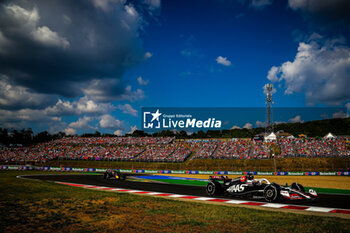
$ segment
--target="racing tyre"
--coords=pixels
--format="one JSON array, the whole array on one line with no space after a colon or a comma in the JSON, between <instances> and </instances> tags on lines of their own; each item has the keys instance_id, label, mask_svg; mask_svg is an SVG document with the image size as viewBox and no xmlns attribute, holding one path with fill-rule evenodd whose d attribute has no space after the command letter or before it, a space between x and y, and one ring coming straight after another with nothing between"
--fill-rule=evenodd
<instances>
[{"instance_id":1,"label":"racing tyre","mask_svg":"<svg viewBox=\"0 0 350 233\"><path fill-rule=\"evenodd\" d=\"M103 178L106 179L107 179L107 175L108 174L104 173Z\"/></svg>"},{"instance_id":2,"label":"racing tyre","mask_svg":"<svg viewBox=\"0 0 350 233\"><path fill-rule=\"evenodd\" d=\"M214 181L215 182L209 182L206 187L206 193L210 196L212 196L217 195L222 193L221 186L219 183Z\"/></svg>"},{"instance_id":3,"label":"racing tyre","mask_svg":"<svg viewBox=\"0 0 350 233\"><path fill-rule=\"evenodd\" d=\"M278 186L274 184L267 185L264 189L263 195L265 199L266 200L270 202L275 202L279 200L280 194L280 190L279 186Z\"/></svg>"},{"instance_id":4,"label":"racing tyre","mask_svg":"<svg viewBox=\"0 0 350 233\"><path fill-rule=\"evenodd\" d=\"M291 188L302 192L305 192L305 190L303 186L302 185L295 182L291 184Z\"/></svg>"}]
</instances>

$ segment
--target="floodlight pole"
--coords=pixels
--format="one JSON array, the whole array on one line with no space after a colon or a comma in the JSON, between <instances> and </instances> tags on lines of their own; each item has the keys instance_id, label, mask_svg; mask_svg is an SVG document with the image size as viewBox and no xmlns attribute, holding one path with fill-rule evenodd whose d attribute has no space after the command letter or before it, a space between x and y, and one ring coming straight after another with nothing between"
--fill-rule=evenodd
<instances>
[{"instance_id":1,"label":"floodlight pole","mask_svg":"<svg viewBox=\"0 0 350 233\"><path fill-rule=\"evenodd\" d=\"M271 84L267 84L265 85L266 87L266 133L270 133L274 131L273 126L272 112L273 98L273 85Z\"/></svg>"}]
</instances>

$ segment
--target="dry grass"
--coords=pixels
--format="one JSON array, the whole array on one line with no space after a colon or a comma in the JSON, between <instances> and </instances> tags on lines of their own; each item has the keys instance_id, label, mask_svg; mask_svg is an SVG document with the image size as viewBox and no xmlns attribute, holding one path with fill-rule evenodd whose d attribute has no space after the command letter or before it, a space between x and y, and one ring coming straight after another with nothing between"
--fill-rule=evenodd
<instances>
[{"instance_id":1,"label":"dry grass","mask_svg":"<svg viewBox=\"0 0 350 233\"><path fill-rule=\"evenodd\" d=\"M17 179L15 175L34 174L31 172L7 171L9 172L0 172L0 232L350 232L350 228L348 220L332 217L311 216L243 208L239 208L220 205L218 206L200 203L176 201L167 199L121 193L98 191L60 185L44 181Z\"/></svg>"}]
</instances>

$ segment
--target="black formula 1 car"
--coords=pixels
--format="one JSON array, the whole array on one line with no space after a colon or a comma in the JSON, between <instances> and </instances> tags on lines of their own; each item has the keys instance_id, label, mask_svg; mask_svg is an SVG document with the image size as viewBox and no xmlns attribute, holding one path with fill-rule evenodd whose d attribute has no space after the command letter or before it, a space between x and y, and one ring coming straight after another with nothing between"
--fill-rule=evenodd
<instances>
[{"instance_id":1,"label":"black formula 1 car","mask_svg":"<svg viewBox=\"0 0 350 233\"><path fill-rule=\"evenodd\" d=\"M121 173L120 171L112 169L109 169L105 171L104 176L103 174L104 179L112 179L125 180L126 176L126 175Z\"/></svg>"},{"instance_id":2,"label":"black formula 1 car","mask_svg":"<svg viewBox=\"0 0 350 233\"><path fill-rule=\"evenodd\" d=\"M271 183L266 179L254 179L254 175L248 175L240 177L233 179L231 179L226 176L210 176L209 181L206 187L206 191L209 196L220 195L238 196L251 198L254 199L264 199L270 202L277 202L286 200L295 201L312 201L317 200L318 196L315 190L310 189L307 193L302 185L297 183L292 183L290 187L287 184L283 186L276 183Z\"/></svg>"}]
</instances>

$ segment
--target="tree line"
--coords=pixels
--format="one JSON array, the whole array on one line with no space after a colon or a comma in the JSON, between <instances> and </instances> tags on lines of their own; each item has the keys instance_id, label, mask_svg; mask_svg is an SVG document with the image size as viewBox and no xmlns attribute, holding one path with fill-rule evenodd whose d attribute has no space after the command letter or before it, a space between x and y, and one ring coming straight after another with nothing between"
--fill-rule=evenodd
<instances>
[{"instance_id":1,"label":"tree line","mask_svg":"<svg viewBox=\"0 0 350 233\"><path fill-rule=\"evenodd\" d=\"M297 136L301 134L304 134L310 137L322 137L331 132L334 134L339 136L344 135L350 135L350 118L331 119L312 121L301 123L292 123L274 124L274 132L281 131ZM214 138L250 138L254 136L265 132L265 128L259 127L260 128L242 129L218 130L201 131L190 133L183 131L174 131L166 130L154 133L148 133L141 130L137 130L130 134L126 134L125 136L138 137L144 137L148 136L153 137L175 137L179 139ZM24 146L39 143L46 142L68 136L63 132L52 134L46 131L35 134L31 128L19 130L11 130L3 128L0 128L0 143L4 145L17 144L21 144ZM85 133L80 136L84 137L118 137L112 134L96 132L94 133Z\"/></svg>"}]
</instances>

